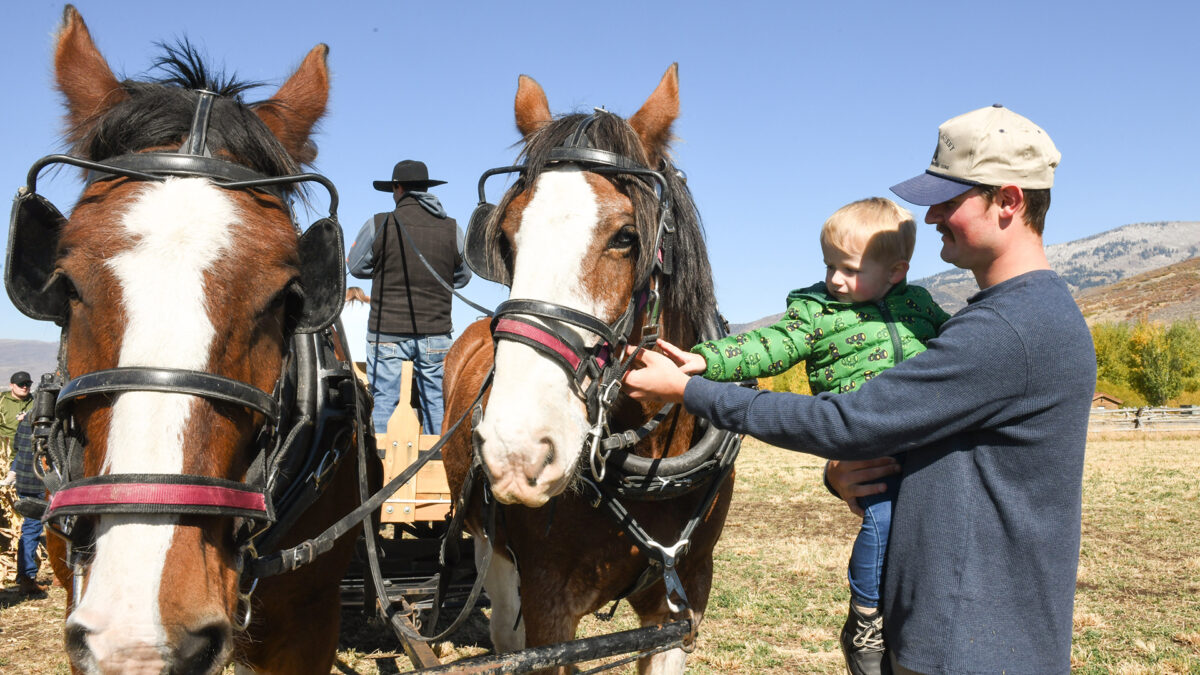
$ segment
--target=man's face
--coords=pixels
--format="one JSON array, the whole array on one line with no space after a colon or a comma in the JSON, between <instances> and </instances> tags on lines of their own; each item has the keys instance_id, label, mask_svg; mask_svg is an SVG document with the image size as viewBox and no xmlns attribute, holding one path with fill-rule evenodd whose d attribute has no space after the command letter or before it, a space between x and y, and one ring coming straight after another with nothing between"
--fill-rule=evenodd
<instances>
[{"instance_id":1,"label":"man's face","mask_svg":"<svg viewBox=\"0 0 1200 675\"><path fill-rule=\"evenodd\" d=\"M30 384L19 385L14 383L10 383L10 389L13 395L20 399L24 399L28 397L30 392Z\"/></svg>"},{"instance_id":2,"label":"man's face","mask_svg":"<svg viewBox=\"0 0 1200 675\"><path fill-rule=\"evenodd\" d=\"M935 225L941 237L942 245L940 255L943 260L963 269L974 270L979 269L993 259L998 245L999 225L996 205L981 194L978 188L973 188L958 196L945 202L929 207L924 222Z\"/></svg>"}]
</instances>

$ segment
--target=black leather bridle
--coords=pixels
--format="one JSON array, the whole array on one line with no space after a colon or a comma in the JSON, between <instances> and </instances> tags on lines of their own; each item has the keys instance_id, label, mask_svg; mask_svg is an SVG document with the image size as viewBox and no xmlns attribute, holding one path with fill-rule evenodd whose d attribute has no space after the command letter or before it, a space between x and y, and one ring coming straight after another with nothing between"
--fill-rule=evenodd
<instances>
[{"instance_id":1,"label":"black leather bridle","mask_svg":"<svg viewBox=\"0 0 1200 675\"><path fill-rule=\"evenodd\" d=\"M79 527L80 517L107 514L207 515L231 518L242 559L268 553L307 506L318 498L349 442L348 434L361 424L364 391L358 386L349 365L335 358L329 326L337 321L344 300L345 282L342 235L337 219L337 191L326 177L311 172L268 177L236 163L212 157L205 141L215 93L200 89L190 132L178 152L144 152L93 161L67 155L50 155L35 162L14 202L5 278L7 291L18 309L35 319L52 320L63 326L58 373L44 375L32 409L35 452L49 466L43 477L50 496L47 505L26 505L25 511L44 510L42 518L76 550L90 539L90 526ZM284 188L307 182L318 183L329 192L329 215L298 234L302 299L300 308L289 317L288 351L272 392L215 373L158 367L119 367L70 377L66 367L67 293L55 267L57 238L66 219L35 188L41 170L56 163L87 169L89 182L117 179L160 182L172 177L203 177L221 189L265 192L286 205ZM80 399L113 396L132 391L186 394L260 414L263 422L256 432L248 474L243 481L198 475L120 474L83 477L83 448L72 410ZM81 566L76 558L76 580L81 583Z\"/></svg>"},{"instance_id":2,"label":"black leather bridle","mask_svg":"<svg viewBox=\"0 0 1200 675\"><path fill-rule=\"evenodd\" d=\"M564 370L576 395L584 402L590 427L588 448L593 474L601 481L605 473L604 439L608 434L608 419L619 392L620 383L634 356L625 352L630 343L639 348L655 346L661 304L658 290L663 276L672 273L675 229L672 215L670 186L662 174L620 154L593 147L586 131L600 116L611 114L601 109L582 119L561 146L551 149L545 167L573 166L592 173L632 176L646 180L653 186L658 212L650 269L639 272L631 298L624 312L612 323L570 307L542 300L510 299L495 308L492 323L493 341L514 341L536 350ZM527 164L487 170L478 181L479 203L470 218L464 257L470 267L483 278L507 284L509 271L498 269L490 257L481 251L481 234L496 208L486 201L485 182L494 175L528 172ZM571 327L581 329L598 339L589 346ZM640 313L643 319L641 335L634 339L632 333Z\"/></svg>"}]
</instances>

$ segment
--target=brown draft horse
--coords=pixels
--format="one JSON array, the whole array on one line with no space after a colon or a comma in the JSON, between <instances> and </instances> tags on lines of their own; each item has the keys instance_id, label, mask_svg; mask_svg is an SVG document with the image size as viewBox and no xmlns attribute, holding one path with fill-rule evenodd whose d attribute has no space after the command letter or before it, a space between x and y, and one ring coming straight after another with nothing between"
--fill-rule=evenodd
<instances>
[{"instance_id":1,"label":"brown draft horse","mask_svg":"<svg viewBox=\"0 0 1200 675\"><path fill-rule=\"evenodd\" d=\"M494 340L488 321L468 326L447 357L445 381L448 422L468 412L491 365L496 368L485 410L470 433L456 432L442 451L452 492L459 494L475 452L499 509L485 586L492 603L491 635L497 653L573 639L581 618L633 589L628 599L645 627L681 617L668 606L662 575L647 588L636 584L649 565L647 555L604 509L595 508L580 481L590 462L587 433L594 424L576 382L542 350L516 339ZM503 267L494 280L511 283L510 301L533 301L539 307L569 308L611 325L623 315L634 317L632 335L641 336L645 313L630 310L656 256L657 203L647 181L552 160L566 140L630 159L642 167L659 167L673 200L670 209L674 224L673 272L660 278L662 334L669 341L692 345L716 310L710 270L697 215L681 175L667 161L667 141L679 110L677 66L671 66L645 104L628 122L606 111L552 118L544 92L533 79L521 75L515 102L516 127L524 137L524 170L487 221L486 252L468 251ZM713 549L720 535L733 490L732 471L711 482L716 498L705 511L704 489L657 501L620 500L637 521L658 543L675 544L690 516L700 518L677 570L697 625L703 614L711 587ZM691 416L677 408L636 447L636 455L653 458L678 457L702 434ZM611 431L638 429L659 411L619 395L607 419ZM560 342L577 344L594 353L600 337L552 316L526 317L524 324L568 334ZM640 672L680 673L686 660L682 648L639 659ZM477 540L476 557L480 561L484 529L478 499L474 499L466 522ZM467 247L480 243L469 231Z\"/></svg>"},{"instance_id":2,"label":"brown draft horse","mask_svg":"<svg viewBox=\"0 0 1200 675\"><path fill-rule=\"evenodd\" d=\"M288 203L295 183L278 188L222 189L215 171L198 177L168 171L157 179L94 170L69 219L62 223L54 267L54 280L70 288L63 323L67 378L103 372L183 373L195 381L240 383L250 401L298 386L280 376L297 353L289 328L294 308L315 292L302 276L304 249ZM353 535L342 537L332 551L294 572L261 578L255 589L243 569L246 519L202 512L124 513L80 514L73 530L89 533L72 541L72 570L64 560L64 544L53 536L55 573L69 590L65 641L75 673L217 673L232 661L240 672L329 674L335 656L339 624L339 581L353 553ZM186 161L264 177L292 176L316 155L309 134L325 110L329 87L326 45L318 45L268 102L245 105L240 95L248 85L214 79L185 42L157 63L171 76L155 82L118 80L96 47L78 11L68 5L55 50L56 83L66 99L68 135L75 158L97 162L178 152L185 143L197 143L194 122L208 103L206 138ZM188 486L241 483L254 473L255 449L272 427L265 412L204 393L189 393L183 383L177 393L137 386L119 393L99 385L71 402L66 430L80 459L77 478L107 480L123 488L131 475L152 476L158 488L172 481L161 476L182 475ZM345 432L338 439L349 458L327 474L300 474L296 486L307 480L330 484L276 544L282 548L314 535L359 504L355 456ZM305 334L328 348L331 332ZM345 278L332 280L339 304Z\"/></svg>"}]
</instances>

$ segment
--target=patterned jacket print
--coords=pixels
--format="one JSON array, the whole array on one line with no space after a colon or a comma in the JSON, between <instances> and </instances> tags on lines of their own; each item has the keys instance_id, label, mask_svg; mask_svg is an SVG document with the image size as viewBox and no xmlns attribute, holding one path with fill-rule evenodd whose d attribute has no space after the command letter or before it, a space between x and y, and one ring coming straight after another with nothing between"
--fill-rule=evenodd
<instances>
[{"instance_id":1,"label":"patterned jacket print","mask_svg":"<svg viewBox=\"0 0 1200 675\"><path fill-rule=\"evenodd\" d=\"M822 282L789 293L787 311L778 323L752 331L698 344L690 350L703 356L707 362L706 379L718 381L736 381L777 375L802 361L806 362L808 379L813 393L826 392L843 393L857 388L880 372L925 350L924 342L936 336L939 328L949 317L922 287L899 283L879 302L842 303L828 293Z\"/></svg>"}]
</instances>

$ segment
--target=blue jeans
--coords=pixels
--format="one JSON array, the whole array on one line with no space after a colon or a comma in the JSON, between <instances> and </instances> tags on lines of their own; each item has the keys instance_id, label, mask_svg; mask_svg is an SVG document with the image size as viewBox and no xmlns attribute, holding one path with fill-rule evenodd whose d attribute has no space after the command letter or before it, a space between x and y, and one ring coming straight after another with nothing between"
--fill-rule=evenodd
<instances>
[{"instance_id":1,"label":"blue jeans","mask_svg":"<svg viewBox=\"0 0 1200 675\"><path fill-rule=\"evenodd\" d=\"M402 361L412 361L414 370L413 385L419 399L418 416L425 434L440 434L443 416L443 398L442 394L443 362L452 342L449 334L412 335L395 342L367 342L367 373L374 401L372 416L376 433L386 433L388 420L399 403Z\"/></svg>"},{"instance_id":2,"label":"blue jeans","mask_svg":"<svg viewBox=\"0 0 1200 675\"><path fill-rule=\"evenodd\" d=\"M894 475L882 480L888 487L887 492L858 498L859 506L864 509L863 521L853 546L848 568L848 575L852 602L859 606L873 608L879 606L880 587L891 524L893 504L898 493L900 476Z\"/></svg>"},{"instance_id":3,"label":"blue jeans","mask_svg":"<svg viewBox=\"0 0 1200 675\"><path fill-rule=\"evenodd\" d=\"M37 551L43 528L42 523L39 519L29 518L24 518L22 523L21 534L18 544L17 557L17 567L18 575L36 579L39 567L39 562L37 558Z\"/></svg>"}]
</instances>

